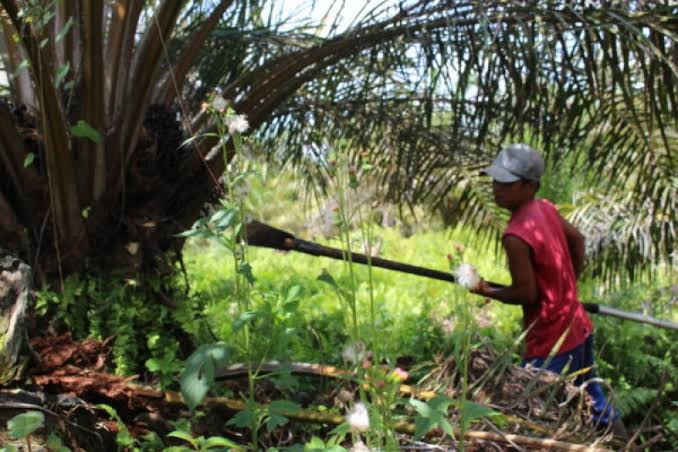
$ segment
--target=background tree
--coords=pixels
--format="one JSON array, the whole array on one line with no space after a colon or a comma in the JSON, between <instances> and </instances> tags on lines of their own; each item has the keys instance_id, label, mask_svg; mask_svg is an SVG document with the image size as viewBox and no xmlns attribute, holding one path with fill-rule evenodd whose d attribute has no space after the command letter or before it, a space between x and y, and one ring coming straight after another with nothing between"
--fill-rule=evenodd
<instances>
[{"instance_id":1,"label":"background tree","mask_svg":"<svg viewBox=\"0 0 678 452\"><path fill-rule=\"evenodd\" d=\"M614 267L635 268L639 256L670 257L674 251L676 214L676 78L678 74L677 7L670 1L489 1L485 2L411 1L363 10L353 24L312 28L309 23L289 24L267 1L77 1L1 0L3 62L10 77L8 100L0 107L0 237L43 275L114 269L156 271L169 252L179 252L181 244L174 234L190 226L214 191L225 164L220 153L209 153L216 140L207 137L182 148L181 141L211 128L199 110L208 93L218 89L237 112L248 116L253 132L269 143L285 143L283 155L301 164L308 144L342 140L348 153L373 148L385 196L402 203L451 201L463 220L498 225L485 189L476 184L477 172L506 140L526 140L546 150L550 162L568 161L594 168L610 183L591 197L594 207L611 200L633 206L623 226L641 232L616 236L626 242L608 262ZM627 191L631 197L622 200L617 193ZM595 223L614 230L614 224ZM653 220L642 223L648 212Z\"/></svg>"}]
</instances>

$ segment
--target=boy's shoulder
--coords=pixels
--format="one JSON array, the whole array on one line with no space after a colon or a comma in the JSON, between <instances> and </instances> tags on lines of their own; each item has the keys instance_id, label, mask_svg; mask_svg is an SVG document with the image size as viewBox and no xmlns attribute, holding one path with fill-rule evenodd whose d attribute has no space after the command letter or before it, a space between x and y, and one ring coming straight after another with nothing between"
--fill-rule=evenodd
<instances>
[{"instance_id":1,"label":"boy's shoulder","mask_svg":"<svg viewBox=\"0 0 678 452\"><path fill-rule=\"evenodd\" d=\"M535 200L538 204L545 205L546 205L552 208L556 209L556 207L554 203L550 200L546 198L535 198Z\"/></svg>"}]
</instances>

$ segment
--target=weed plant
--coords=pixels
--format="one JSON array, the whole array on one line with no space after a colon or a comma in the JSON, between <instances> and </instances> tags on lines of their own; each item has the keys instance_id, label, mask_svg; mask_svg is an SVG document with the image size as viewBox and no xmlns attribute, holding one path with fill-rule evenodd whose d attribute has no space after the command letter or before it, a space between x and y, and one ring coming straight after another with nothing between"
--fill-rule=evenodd
<instances>
[{"instance_id":1,"label":"weed plant","mask_svg":"<svg viewBox=\"0 0 678 452\"><path fill-rule=\"evenodd\" d=\"M36 293L36 313L41 318L50 318L55 331L68 330L76 341L88 338L104 339L114 337L112 356L116 374L127 375L144 372L151 372L158 377L163 388L172 385L175 381L176 374L181 368L181 355L180 338L186 335L184 327L191 331L195 313L202 310L201 306L183 305L174 310L160 303L149 303L147 287L156 287L173 282L167 279L140 282L132 278L109 279L90 278L82 279L74 275L64 279L62 292L57 292L45 287Z\"/></svg>"}]
</instances>

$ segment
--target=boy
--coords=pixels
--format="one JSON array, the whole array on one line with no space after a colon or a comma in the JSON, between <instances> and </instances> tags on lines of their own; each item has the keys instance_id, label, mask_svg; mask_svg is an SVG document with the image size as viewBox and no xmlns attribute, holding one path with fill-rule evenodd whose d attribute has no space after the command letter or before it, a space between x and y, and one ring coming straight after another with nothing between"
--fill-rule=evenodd
<instances>
[{"instance_id":1,"label":"boy","mask_svg":"<svg viewBox=\"0 0 678 452\"><path fill-rule=\"evenodd\" d=\"M593 366L593 326L583 306L578 299L576 282L584 267L584 237L576 228L561 217L552 203L535 197L544 168L544 162L537 151L525 144L512 144L502 149L495 161L482 172L492 177L494 199L497 204L511 212L511 217L502 237L512 281L509 287L491 287L483 280L472 292L509 304L521 305L523 310L523 327L528 330L526 337L526 351L522 365L531 364L540 368L546 362L546 369L557 373L574 371ZM593 400L594 420L604 425L612 424L615 434L624 435L625 431L617 413L609 404L599 383L590 380L585 388ZM590 371L574 380L578 385L595 377L595 373ZM555 355L550 361L546 359L553 348Z\"/></svg>"}]
</instances>

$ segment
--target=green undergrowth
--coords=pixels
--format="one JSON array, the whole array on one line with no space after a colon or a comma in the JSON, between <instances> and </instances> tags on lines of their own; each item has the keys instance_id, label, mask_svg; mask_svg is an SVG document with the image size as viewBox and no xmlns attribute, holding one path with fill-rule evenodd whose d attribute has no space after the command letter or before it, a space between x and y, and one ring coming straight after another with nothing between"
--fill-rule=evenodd
<instances>
[{"instance_id":1,"label":"green undergrowth","mask_svg":"<svg viewBox=\"0 0 678 452\"><path fill-rule=\"evenodd\" d=\"M659 328L609 317L594 316L598 372L614 391L616 403L629 427L647 426L661 422L673 435L673 441L678 444L678 361L678 331ZM584 286L585 295L602 304L663 319L678 321L676 305L676 282L670 272L663 272L658 280L651 282L637 282L601 295L585 294L593 291L591 281Z\"/></svg>"},{"instance_id":2,"label":"green undergrowth","mask_svg":"<svg viewBox=\"0 0 678 452\"><path fill-rule=\"evenodd\" d=\"M389 359L407 356L426 361L437 353L448 351L451 345L449 337L453 330L461 303L470 303L480 333L506 344L520 328L520 310L496 304L484 305L480 296L460 297L451 283L384 269L373 268L373 286L377 331L372 332L368 321L362 322L362 334ZM319 278L322 274L329 274L340 287L348 284L345 264L339 261L292 252L285 253L263 248L249 248L250 259L258 291L262 293L284 293L296 286L300 288L299 302L295 309L295 328L304 335L294 345L294 359L336 362L348 335L344 318L348 313L347 306L337 294L335 287ZM217 247L195 241L186 248L186 262L191 282L193 296L198 297L207 307L204 315L223 336L227 336L232 320L230 315L233 271L226 255ZM444 271L448 271L447 254L452 252L452 244L468 242L469 233L464 231L420 233L404 239L396 229L378 229L376 234L382 242L380 257ZM466 246L464 259L475 263L480 273L488 279L507 283L507 274L490 249ZM369 288L367 266L355 266L358 283L356 295L358 314L361 319L369 318ZM322 243L338 248L338 243L331 240Z\"/></svg>"},{"instance_id":3,"label":"green undergrowth","mask_svg":"<svg viewBox=\"0 0 678 452\"><path fill-rule=\"evenodd\" d=\"M182 367L181 340L187 336L183 328L195 311L189 303L180 304L177 310L150 298L159 296L161 282L166 284L171 281L140 281L128 278L83 278L73 275L63 280L63 290L57 291L47 287L37 292L35 309L39 319L49 320L51 329L58 333L68 331L75 340L94 338L101 340L113 337L112 354L113 371L121 375L130 375L139 373L152 372L157 375L162 383L170 383Z\"/></svg>"}]
</instances>

